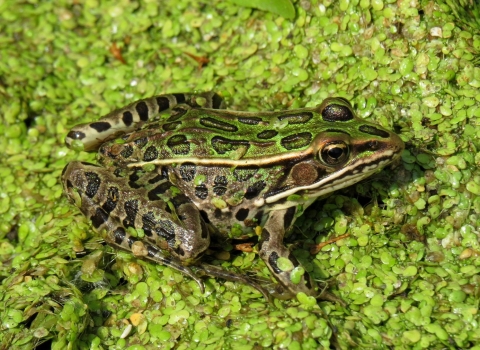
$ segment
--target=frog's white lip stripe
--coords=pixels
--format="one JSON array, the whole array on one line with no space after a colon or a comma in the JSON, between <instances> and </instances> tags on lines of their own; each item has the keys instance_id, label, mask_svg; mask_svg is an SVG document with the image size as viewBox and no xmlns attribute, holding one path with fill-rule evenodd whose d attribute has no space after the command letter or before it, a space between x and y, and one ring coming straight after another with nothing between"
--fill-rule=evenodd
<instances>
[{"instance_id":1,"label":"frog's white lip stripe","mask_svg":"<svg viewBox=\"0 0 480 350\"><path fill-rule=\"evenodd\" d=\"M274 203L280 200L298 192L318 189L327 184L327 187L314 192L314 196L317 197L351 185L369 176L377 170L390 163L398 155L392 150L387 150L374 157L357 159L357 161L353 161L349 166L343 168L335 174L336 180L332 181L332 177L329 176L321 180L310 185L297 187L288 190L267 198L260 198L254 202L255 206L259 207L264 205L266 203ZM359 172L359 161L365 164Z\"/></svg>"}]
</instances>

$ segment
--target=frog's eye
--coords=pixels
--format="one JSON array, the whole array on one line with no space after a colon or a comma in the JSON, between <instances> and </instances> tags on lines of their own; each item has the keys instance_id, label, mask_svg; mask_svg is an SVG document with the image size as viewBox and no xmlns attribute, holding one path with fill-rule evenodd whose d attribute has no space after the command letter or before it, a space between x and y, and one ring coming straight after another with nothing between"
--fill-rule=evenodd
<instances>
[{"instance_id":1,"label":"frog's eye","mask_svg":"<svg viewBox=\"0 0 480 350\"><path fill-rule=\"evenodd\" d=\"M333 103L326 106L321 113L324 121L333 122L345 122L354 119L354 116L352 112L351 108L347 107L347 106L335 103Z\"/></svg>"},{"instance_id":2,"label":"frog's eye","mask_svg":"<svg viewBox=\"0 0 480 350\"><path fill-rule=\"evenodd\" d=\"M336 142L328 143L321 149L319 155L321 161L327 165L332 166L338 165L344 163L348 159L349 149L348 145L342 141L338 141Z\"/></svg>"}]
</instances>

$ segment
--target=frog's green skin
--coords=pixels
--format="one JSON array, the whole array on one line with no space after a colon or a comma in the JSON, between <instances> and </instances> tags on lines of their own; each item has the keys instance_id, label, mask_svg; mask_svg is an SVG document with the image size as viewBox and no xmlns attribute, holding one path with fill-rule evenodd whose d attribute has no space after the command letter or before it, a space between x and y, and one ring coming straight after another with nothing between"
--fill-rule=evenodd
<instances>
[{"instance_id":1,"label":"frog's green skin","mask_svg":"<svg viewBox=\"0 0 480 350\"><path fill-rule=\"evenodd\" d=\"M98 121L74 127L65 140L70 147L75 140L82 142L86 150L99 150L98 159L101 166L77 162L67 164L62 176L65 191L69 197L91 221L97 231L106 230L105 240L111 245L131 251L135 254L175 268L195 279L203 291L203 282L188 266L196 266L206 274L240 280L247 280L202 263L199 259L213 240L221 243L232 238L243 239L261 232L258 248L260 256L288 294L303 292L311 296L320 296L316 284L306 272L299 281L292 282L292 270L283 272L278 263L280 257L290 260L296 273L301 266L283 242L286 231L291 228L297 216L318 197L362 180L399 157L404 145L400 138L393 133L356 117L349 102L341 98L329 98L316 107L277 112L242 112L221 110L223 101L216 93L162 95L138 101L111 113ZM141 239L128 233L128 227L143 229L145 236Z\"/></svg>"}]
</instances>

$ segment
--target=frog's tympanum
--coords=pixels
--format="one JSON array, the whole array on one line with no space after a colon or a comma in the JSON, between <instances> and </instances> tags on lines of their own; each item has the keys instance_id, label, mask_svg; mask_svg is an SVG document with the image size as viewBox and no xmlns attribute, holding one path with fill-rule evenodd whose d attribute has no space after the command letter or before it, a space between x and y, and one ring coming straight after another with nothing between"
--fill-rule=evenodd
<instances>
[{"instance_id":1,"label":"frog's tympanum","mask_svg":"<svg viewBox=\"0 0 480 350\"><path fill-rule=\"evenodd\" d=\"M227 272L201 261L202 255L213 243L221 244L233 239L243 239L258 235L258 253L282 288L284 294L294 295L300 292L317 297L321 292L316 284L284 244L284 237L299 215L319 197L362 180L399 157L405 145L397 135L381 127L358 118L347 99L330 97L315 107L272 112L244 112L223 110L223 101L218 94L210 93L161 95L137 101L113 112L94 122L75 126L66 137L66 145L83 145L85 151L98 150L98 165L73 161L64 168L62 179L66 194L110 245L130 251L136 256L146 258L178 270L194 279L204 291L204 284L199 275L209 275L247 282L265 292L262 288L246 277ZM143 234L132 234L131 229L143 230Z\"/></svg>"}]
</instances>

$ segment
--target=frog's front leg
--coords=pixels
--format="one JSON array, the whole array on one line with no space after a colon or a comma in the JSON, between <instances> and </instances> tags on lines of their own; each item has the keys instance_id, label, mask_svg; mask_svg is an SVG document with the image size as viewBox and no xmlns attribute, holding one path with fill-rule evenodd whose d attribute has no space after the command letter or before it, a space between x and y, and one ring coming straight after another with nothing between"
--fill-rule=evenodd
<instances>
[{"instance_id":1,"label":"frog's front leg","mask_svg":"<svg viewBox=\"0 0 480 350\"><path fill-rule=\"evenodd\" d=\"M295 216L296 207L289 208L270 211L262 232L261 238L259 244L259 254L271 272L282 285L286 288L288 293L295 295L300 292L302 292L310 296L316 296L320 293L316 289L316 284L307 272L302 275L300 279L296 278L292 282L292 272L301 266L289 249L283 243L285 232L292 224ZM279 266L279 258L288 259L294 268L282 270Z\"/></svg>"},{"instance_id":2,"label":"frog's front leg","mask_svg":"<svg viewBox=\"0 0 480 350\"><path fill-rule=\"evenodd\" d=\"M183 105L192 108L204 108L221 109L225 108L223 99L217 94L213 92L204 92L199 94L185 93L167 94L155 96L148 98L136 101L122 108L113 111L94 122L76 125L68 134L65 140L66 145L71 148L73 141L80 141L83 145L83 150L87 151L96 150L102 144L107 141L133 131L139 128L144 124L158 119L161 114L173 109L178 106ZM201 105L199 102L200 98L202 101Z\"/></svg>"},{"instance_id":3,"label":"frog's front leg","mask_svg":"<svg viewBox=\"0 0 480 350\"><path fill-rule=\"evenodd\" d=\"M167 193L173 186L166 177L156 173L148 174L151 187L139 186L132 180L137 178L138 174L128 176L120 176L107 169L91 164L79 162L71 162L65 168L62 174L62 180L65 191L70 199L91 222L95 230L103 233L104 240L110 245L130 251L136 255L176 269L195 280L204 292L204 282L185 265L194 264L210 244L210 237L208 229L198 210L185 195L179 194L174 195ZM135 237L127 230L130 228L143 229L144 238ZM163 194L173 197L169 204L158 198Z\"/></svg>"}]
</instances>

